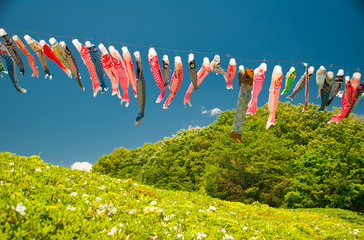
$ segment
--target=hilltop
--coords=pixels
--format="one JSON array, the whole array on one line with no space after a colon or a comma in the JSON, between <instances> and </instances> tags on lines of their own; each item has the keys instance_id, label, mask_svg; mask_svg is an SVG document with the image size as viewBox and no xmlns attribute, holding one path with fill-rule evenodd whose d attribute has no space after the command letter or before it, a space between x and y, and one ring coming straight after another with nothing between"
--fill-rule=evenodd
<instances>
[{"instance_id":1,"label":"hilltop","mask_svg":"<svg viewBox=\"0 0 364 240\"><path fill-rule=\"evenodd\" d=\"M129 179L123 180L113 178L96 173L92 173L69 169L44 163L38 156L22 157L7 153L0 153L0 239L7 239L193 239L301 239L345 239L361 238L363 231L364 215L347 210L333 209L276 209L263 204L255 203L248 205L236 202L229 202L191 192L163 190L141 185Z\"/></svg>"},{"instance_id":2,"label":"hilltop","mask_svg":"<svg viewBox=\"0 0 364 240\"><path fill-rule=\"evenodd\" d=\"M172 136L155 143L145 143L143 147L133 149L117 148L110 155L101 157L93 167L93 171L119 178L133 178L136 182L154 186L158 188L196 192L225 200L242 202L249 204L257 201L273 207L302 208L325 207L349 209L362 212L364 208L364 122L353 114L338 124L327 124L331 117L340 110L334 107L334 111L315 112L319 106L310 104L306 112L302 113L303 105L296 106L287 102L278 104L276 119L276 125L266 130L265 128L268 117L267 105L258 109L257 114L246 118L242 136L242 143L238 143L230 137L235 110L222 112L215 122L206 127L183 129Z\"/></svg>"}]
</instances>

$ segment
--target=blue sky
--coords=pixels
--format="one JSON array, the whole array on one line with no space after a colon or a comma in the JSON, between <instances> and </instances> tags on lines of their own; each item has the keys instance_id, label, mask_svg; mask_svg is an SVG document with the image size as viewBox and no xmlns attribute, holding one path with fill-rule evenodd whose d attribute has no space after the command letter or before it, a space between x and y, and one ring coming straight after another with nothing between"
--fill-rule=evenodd
<instances>
[{"instance_id":1,"label":"blue sky","mask_svg":"<svg viewBox=\"0 0 364 240\"><path fill-rule=\"evenodd\" d=\"M201 91L192 93L191 100L193 107L184 108L183 98L190 82L187 61L189 50L212 53L212 54L195 53L197 68L201 66L203 57L208 57L211 61L215 53L221 53L222 67L226 69L229 61L225 54L240 57L236 64L256 68L264 58L278 61L267 61L268 69L263 88L258 98L258 108L267 102L272 71L276 64L280 64L285 74L293 64L286 61L313 63L316 71L321 64L336 73L339 67L328 68L330 64L343 67L346 73L352 75L357 66L364 70L364 3L359 0L343 0L323 1L319 0L295 1L176 1L45 1L5 0L0 2L0 23L10 36L17 34L22 39L26 33L38 41L43 39L47 42L52 35L59 41L65 41L75 55L86 91L81 91L75 79L69 79L54 62L47 61L54 80L45 79L40 63L36 58L41 78L31 78L31 70L24 55L21 54L25 65L26 77L20 77L20 85L28 91L24 96L15 91L8 76L0 79L0 151L8 151L23 155L40 155L47 163L68 166L77 161L94 163L102 154L108 154L118 147L133 148L141 146L146 142L155 142L171 136L181 129L191 126L205 126L214 121L216 117L201 112L217 108L224 110L235 108L238 96L237 75L233 82L234 90L226 90L226 84L222 77L210 73L199 87ZM72 38L78 38L83 45L87 39L97 46L101 41L107 48L110 41L124 42L131 53L137 50L141 52L147 91L145 118L138 126L134 126L134 120L139 110L137 102L129 86L130 104L128 108L120 107L120 100L111 96L111 90L92 98L92 88L87 69L71 42ZM174 56L181 55L184 68L184 78L179 91L167 110L162 109L162 103L155 103L159 90L151 74L147 54L150 45L156 47L160 62L164 53L168 54L173 67ZM316 79L311 77L309 102L318 104ZM304 90L297 95L292 104L304 103ZM295 63L298 77L293 86L304 71L303 65ZM355 108L354 113L364 114L363 101ZM341 99L336 99L331 105L341 107ZM122 43L111 43L121 52ZM110 87L110 81L106 76L106 83ZM280 100L287 101L284 95Z\"/></svg>"}]
</instances>

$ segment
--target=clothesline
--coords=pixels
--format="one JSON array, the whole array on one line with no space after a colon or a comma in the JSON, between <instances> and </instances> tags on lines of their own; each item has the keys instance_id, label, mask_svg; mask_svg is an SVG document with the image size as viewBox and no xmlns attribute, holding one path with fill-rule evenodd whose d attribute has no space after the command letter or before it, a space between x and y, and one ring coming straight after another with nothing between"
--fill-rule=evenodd
<instances>
[{"instance_id":1,"label":"clothesline","mask_svg":"<svg viewBox=\"0 0 364 240\"><path fill-rule=\"evenodd\" d=\"M150 44L145 44L131 43L106 39L101 39L81 36L77 37L72 35L66 35L52 34L43 32L9 28L8 30L15 32L22 32L28 34L33 33L40 41L41 39L38 34L44 35L52 37L57 37L75 39L84 39L87 41L95 41L99 43L105 43L107 42L110 46L112 42L113 43L120 44L124 46L144 47L147 48L152 47L156 49L164 51L173 52L177 55L177 53L196 53L205 55L218 55L222 57L231 58L235 58L241 65L243 61L244 62L248 62L250 67L252 62L271 62L278 63L279 66L281 63L298 64L302 64L303 61L296 61L273 59L266 59L268 58L258 59L250 58L236 55L232 55L228 53L222 54L224 53L202 51L194 50L186 50L182 49L166 48L157 46ZM306 61L308 64L317 68L322 65L328 67L329 69L333 68L344 69L346 73L347 71L359 72L363 72L360 67L355 68L335 65L331 64L327 65Z\"/></svg>"}]
</instances>

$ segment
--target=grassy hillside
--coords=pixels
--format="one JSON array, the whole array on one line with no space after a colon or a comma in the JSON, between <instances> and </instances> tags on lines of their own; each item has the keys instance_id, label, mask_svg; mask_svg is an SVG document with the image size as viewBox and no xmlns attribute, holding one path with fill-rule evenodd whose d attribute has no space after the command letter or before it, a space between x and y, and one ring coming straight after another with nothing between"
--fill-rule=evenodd
<instances>
[{"instance_id":1,"label":"grassy hillside","mask_svg":"<svg viewBox=\"0 0 364 240\"><path fill-rule=\"evenodd\" d=\"M140 185L130 180L120 180L94 173L89 173L50 165L45 163L36 156L28 157L21 157L8 153L0 153L0 239L163 239L293 239L359 239L363 237L363 229L364 218L362 214L340 209L309 209L291 210L277 209L257 203L250 205L224 201L190 192L160 190L150 187Z\"/></svg>"},{"instance_id":2,"label":"grassy hillside","mask_svg":"<svg viewBox=\"0 0 364 240\"><path fill-rule=\"evenodd\" d=\"M259 108L256 115L247 117L242 136L242 143L238 143L229 137L232 127L234 111L223 112L212 125L199 129L180 130L176 135L153 144L147 143L141 148L131 149L117 148L108 156L102 156L94 166L93 171L121 178L132 178L138 182L160 188L193 191L226 200L250 203L257 201L276 207L282 206L291 208L308 207L330 207L364 211L364 122L354 115L338 124L326 124L335 113L330 111L316 112L318 106L310 105L305 113L302 113L303 105L297 106L287 103L278 103L276 125L267 130L265 128L268 117L267 106Z\"/></svg>"}]
</instances>

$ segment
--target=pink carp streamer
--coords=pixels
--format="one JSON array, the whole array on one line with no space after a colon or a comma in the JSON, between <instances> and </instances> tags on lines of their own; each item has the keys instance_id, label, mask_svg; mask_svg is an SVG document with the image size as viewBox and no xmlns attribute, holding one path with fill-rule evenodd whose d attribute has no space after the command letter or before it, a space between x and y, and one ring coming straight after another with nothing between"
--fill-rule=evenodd
<instances>
[{"instance_id":1,"label":"pink carp streamer","mask_svg":"<svg viewBox=\"0 0 364 240\"><path fill-rule=\"evenodd\" d=\"M129 85L129 77L123 60L119 52L112 46L110 46L109 49L111 58L114 65L120 78L120 85L123 91L123 93L121 99L121 104L124 102L126 102L125 106L128 107L129 103L129 97L128 93Z\"/></svg>"},{"instance_id":2,"label":"pink carp streamer","mask_svg":"<svg viewBox=\"0 0 364 240\"><path fill-rule=\"evenodd\" d=\"M173 73L170 85L170 94L163 106L164 109L167 109L169 105L173 99L177 92L182 82L183 78L183 70L181 58L180 56L176 56L175 59L175 66L174 73Z\"/></svg>"},{"instance_id":3,"label":"pink carp streamer","mask_svg":"<svg viewBox=\"0 0 364 240\"><path fill-rule=\"evenodd\" d=\"M270 113L268 120L266 124L266 128L267 130L270 126L275 125L275 121L276 111L278 105L281 87L282 85L282 80L283 76L282 69L280 66L276 65L274 68L272 75L271 83L269 91L268 109Z\"/></svg>"},{"instance_id":4,"label":"pink carp streamer","mask_svg":"<svg viewBox=\"0 0 364 240\"><path fill-rule=\"evenodd\" d=\"M79 39L73 39L72 42L76 48L78 52L79 52L84 63L87 67L92 81L93 87L93 96L96 97L97 93L102 89L99 82L98 81L97 75L94 64L93 63L91 59L91 57L87 47L81 44L78 40Z\"/></svg>"},{"instance_id":5,"label":"pink carp streamer","mask_svg":"<svg viewBox=\"0 0 364 240\"><path fill-rule=\"evenodd\" d=\"M125 47L122 47L122 51L123 57L128 75L129 76L130 84L133 90L134 96L137 97L137 93L136 78L134 71L133 63L130 52L129 52L127 47L123 46Z\"/></svg>"},{"instance_id":6,"label":"pink carp streamer","mask_svg":"<svg viewBox=\"0 0 364 240\"><path fill-rule=\"evenodd\" d=\"M57 57L51 47L43 40L42 39L39 43L40 45L43 49L44 54L50 59L54 61L66 74L69 78L72 78L71 71L65 66L64 65Z\"/></svg>"},{"instance_id":7,"label":"pink carp streamer","mask_svg":"<svg viewBox=\"0 0 364 240\"><path fill-rule=\"evenodd\" d=\"M165 95L165 83L163 79L162 74L158 60L158 57L156 52L154 48L150 48L148 54L148 58L150 65L152 74L153 74L154 79L158 86L161 92L156 101L156 103L158 103L162 101ZM168 79L167 81L167 86L168 84Z\"/></svg>"},{"instance_id":8,"label":"pink carp streamer","mask_svg":"<svg viewBox=\"0 0 364 240\"><path fill-rule=\"evenodd\" d=\"M229 89L233 89L233 85L232 82L235 76L236 72L236 62L234 58L231 58L228 66L227 75L227 87L225 88Z\"/></svg>"},{"instance_id":9,"label":"pink carp streamer","mask_svg":"<svg viewBox=\"0 0 364 240\"><path fill-rule=\"evenodd\" d=\"M119 90L119 77L116 69L107 50L103 44L99 44L98 47L100 49L102 56L102 58L103 68L105 72L110 79L112 87L112 96L116 95L120 98L121 98Z\"/></svg>"},{"instance_id":10,"label":"pink carp streamer","mask_svg":"<svg viewBox=\"0 0 364 240\"><path fill-rule=\"evenodd\" d=\"M260 92L262 88L264 82L266 70L267 70L267 65L266 63L262 63L259 67L254 70L253 90L252 91L252 98L249 103L248 106L247 114L255 115L257 108L257 99Z\"/></svg>"},{"instance_id":11,"label":"pink carp streamer","mask_svg":"<svg viewBox=\"0 0 364 240\"><path fill-rule=\"evenodd\" d=\"M26 57L27 57L29 65L31 68L33 72L31 76L32 77L38 77L39 79L39 72L36 66L35 60L33 56L30 53L23 43L17 35L14 35L12 38L17 46Z\"/></svg>"},{"instance_id":12,"label":"pink carp streamer","mask_svg":"<svg viewBox=\"0 0 364 240\"><path fill-rule=\"evenodd\" d=\"M208 58L206 56L203 60L203 64L197 74L197 86L199 86L211 70L210 66L210 62ZM190 96L192 92L194 89L193 83L190 83L190 84L187 91L186 91L184 99L184 105L186 108L186 103L187 103L192 107L191 101L190 100Z\"/></svg>"}]
</instances>

